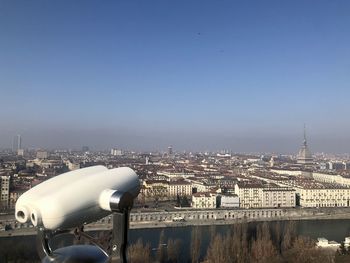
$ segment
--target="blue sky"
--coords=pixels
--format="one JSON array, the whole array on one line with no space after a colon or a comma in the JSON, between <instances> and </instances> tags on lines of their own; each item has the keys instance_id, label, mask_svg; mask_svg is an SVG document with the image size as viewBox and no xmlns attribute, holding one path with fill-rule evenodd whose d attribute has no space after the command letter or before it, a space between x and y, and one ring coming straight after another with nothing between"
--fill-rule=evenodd
<instances>
[{"instance_id":1,"label":"blue sky","mask_svg":"<svg viewBox=\"0 0 350 263\"><path fill-rule=\"evenodd\" d=\"M10 147L13 135L21 133L26 147L80 147L87 144L96 149L117 146L125 148L150 150L162 149L171 144L178 150L212 150L224 148L241 151L295 152L302 140L302 127L306 122L311 145L315 151L350 152L349 100L350 96L350 3L345 1L111 1L19 1L1 0L0 5L0 89L1 93L0 116L0 147Z\"/></svg>"}]
</instances>

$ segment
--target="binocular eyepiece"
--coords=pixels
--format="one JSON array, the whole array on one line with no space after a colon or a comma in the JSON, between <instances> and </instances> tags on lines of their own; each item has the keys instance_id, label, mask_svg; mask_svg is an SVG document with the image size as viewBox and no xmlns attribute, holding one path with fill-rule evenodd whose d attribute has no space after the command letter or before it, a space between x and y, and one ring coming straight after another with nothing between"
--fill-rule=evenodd
<instances>
[{"instance_id":1,"label":"binocular eyepiece","mask_svg":"<svg viewBox=\"0 0 350 263\"><path fill-rule=\"evenodd\" d=\"M133 201L137 196L140 190L140 185L138 177L132 169L125 167L108 170L106 167L100 166L85 168L60 175L46 181L32 188L22 195L17 201L15 215L18 222L23 223L31 221L34 226L41 227L48 230L66 229L82 225L99 220L104 217L113 212L121 212L132 207Z\"/></svg>"}]
</instances>

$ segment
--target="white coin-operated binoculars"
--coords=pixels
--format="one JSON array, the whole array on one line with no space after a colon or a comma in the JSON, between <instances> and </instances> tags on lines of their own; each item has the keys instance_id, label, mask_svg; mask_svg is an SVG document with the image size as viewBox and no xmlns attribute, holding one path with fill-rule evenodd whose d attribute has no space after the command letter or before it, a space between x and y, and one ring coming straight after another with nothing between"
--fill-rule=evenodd
<instances>
[{"instance_id":1,"label":"white coin-operated binoculars","mask_svg":"<svg viewBox=\"0 0 350 263\"><path fill-rule=\"evenodd\" d=\"M140 183L137 175L132 169L125 167L108 170L105 166L94 166L61 174L42 183L25 192L17 201L15 215L17 220L21 223L31 222L38 230L38 251L42 262L126 262L126 250L128 235L130 210L140 190ZM84 225L101 219L113 213L113 226L111 242L105 250L100 246L98 241L84 232ZM72 233L79 238L85 238L95 245L74 245L57 249L53 251L50 246L50 240L63 233Z\"/></svg>"}]
</instances>

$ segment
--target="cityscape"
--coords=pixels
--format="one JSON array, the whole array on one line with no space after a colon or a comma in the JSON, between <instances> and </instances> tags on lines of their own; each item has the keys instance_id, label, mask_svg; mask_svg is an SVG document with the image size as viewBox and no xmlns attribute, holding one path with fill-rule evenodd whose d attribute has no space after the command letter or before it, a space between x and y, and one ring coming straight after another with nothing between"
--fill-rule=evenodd
<instances>
[{"instance_id":1,"label":"cityscape","mask_svg":"<svg viewBox=\"0 0 350 263\"><path fill-rule=\"evenodd\" d=\"M135 152L113 147L105 151L94 151L88 146L82 146L80 150L61 150L27 149L23 146L23 137L19 135L14 136L12 149L3 149L0 156L1 200L1 237L11 236L36 235L31 223L20 224L15 220L14 211L16 202L23 193L44 181L66 172L96 165L103 165L110 169L124 166L132 168L139 176L141 189L130 215L130 229L147 229L191 226L230 225L245 222L259 222L301 220L349 219L350 209L350 155L313 154L307 141L306 128L300 146L296 145L296 153L290 155L248 154L234 153L228 149L215 152L178 152L173 145L161 152ZM345 237L342 243L329 240L319 236L317 246L334 252L342 246L346 250L350 245L350 237ZM94 223L87 225L86 229L103 231L111 227L111 218L107 217Z\"/></svg>"}]
</instances>

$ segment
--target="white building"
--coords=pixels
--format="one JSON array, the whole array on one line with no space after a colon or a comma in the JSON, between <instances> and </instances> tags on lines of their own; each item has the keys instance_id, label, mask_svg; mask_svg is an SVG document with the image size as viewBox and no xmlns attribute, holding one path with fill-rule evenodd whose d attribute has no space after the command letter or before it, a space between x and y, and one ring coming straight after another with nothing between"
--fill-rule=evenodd
<instances>
[{"instance_id":1,"label":"white building","mask_svg":"<svg viewBox=\"0 0 350 263\"><path fill-rule=\"evenodd\" d=\"M350 247L350 237L345 237L344 246L346 248Z\"/></svg>"},{"instance_id":2,"label":"white building","mask_svg":"<svg viewBox=\"0 0 350 263\"><path fill-rule=\"evenodd\" d=\"M262 207L262 184L253 183L247 182L241 182L235 185L235 194L239 195L240 203L240 207L245 208L258 208Z\"/></svg>"},{"instance_id":3,"label":"white building","mask_svg":"<svg viewBox=\"0 0 350 263\"><path fill-rule=\"evenodd\" d=\"M314 175L316 174L317 181L312 179L306 178L295 178L295 180L280 180L279 182L282 184L287 185L295 189L296 193L296 197L297 205L304 207L346 207L350 206L350 187L344 184L343 185L336 183L331 179L333 175L329 175L329 177L320 177L324 174L314 173ZM327 178L326 182L321 182L320 178ZM337 179L337 176L333 177Z\"/></svg>"},{"instance_id":4,"label":"white building","mask_svg":"<svg viewBox=\"0 0 350 263\"><path fill-rule=\"evenodd\" d=\"M346 207L350 205L350 189L339 185L323 185L319 183L317 184L310 184L305 185L301 185L295 186L295 189L298 194L298 197L300 201L300 206L305 207Z\"/></svg>"},{"instance_id":5,"label":"white building","mask_svg":"<svg viewBox=\"0 0 350 263\"><path fill-rule=\"evenodd\" d=\"M210 193L196 193L192 195L192 206L193 208L204 209L211 209L216 208L216 194Z\"/></svg>"},{"instance_id":6,"label":"white building","mask_svg":"<svg viewBox=\"0 0 350 263\"><path fill-rule=\"evenodd\" d=\"M142 193L146 198L149 197L158 197L163 200L172 199L176 199L177 195L182 196L191 196L192 194L192 187L191 183L182 180L176 181L171 181L171 182L163 180L147 180L143 182L143 186Z\"/></svg>"},{"instance_id":7,"label":"white building","mask_svg":"<svg viewBox=\"0 0 350 263\"><path fill-rule=\"evenodd\" d=\"M235 185L235 192L239 197L240 207L245 208L266 208L270 207L274 208L281 207L295 207L296 203L296 191L289 187L281 187L277 185L273 184L268 184L264 185L260 183L240 182Z\"/></svg>"},{"instance_id":8,"label":"white building","mask_svg":"<svg viewBox=\"0 0 350 263\"><path fill-rule=\"evenodd\" d=\"M334 241L329 241L325 238L319 238L316 240L318 240L316 244L317 247L320 248L325 248L337 250L340 246L340 243L338 243Z\"/></svg>"},{"instance_id":9,"label":"white building","mask_svg":"<svg viewBox=\"0 0 350 263\"><path fill-rule=\"evenodd\" d=\"M141 190L140 197L144 196L146 199L149 198L158 198L161 200L168 200L170 196L169 195L169 184L167 181L161 180L148 180L143 182L143 186Z\"/></svg>"},{"instance_id":10,"label":"white building","mask_svg":"<svg viewBox=\"0 0 350 263\"><path fill-rule=\"evenodd\" d=\"M314 180L321 182L330 183L334 183L345 186L350 186L350 178L343 177L340 175L335 174L319 173L313 173L312 176Z\"/></svg>"},{"instance_id":11,"label":"white building","mask_svg":"<svg viewBox=\"0 0 350 263\"><path fill-rule=\"evenodd\" d=\"M18 149L17 151L17 155L20 156L24 156L24 149Z\"/></svg>"},{"instance_id":12,"label":"white building","mask_svg":"<svg viewBox=\"0 0 350 263\"><path fill-rule=\"evenodd\" d=\"M192 194L192 187L191 183L181 180L177 180L179 181L173 181L169 182L169 195L175 197L178 195L183 196L191 196Z\"/></svg>"},{"instance_id":13,"label":"white building","mask_svg":"<svg viewBox=\"0 0 350 263\"><path fill-rule=\"evenodd\" d=\"M222 195L221 198L221 203L220 207L227 208L238 208L240 204L238 195Z\"/></svg>"},{"instance_id":14,"label":"white building","mask_svg":"<svg viewBox=\"0 0 350 263\"><path fill-rule=\"evenodd\" d=\"M296 205L296 192L294 189L287 187L267 187L267 188L262 189L263 193L262 207L272 207L276 208L283 207L295 207Z\"/></svg>"},{"instance_id":15,"label":"white building","mask_svg":"<svg viewBox=\"0 0 350 263\"><path fill-rule=\"evenodd\" d=\"M48 152L43 150L38 150L36 154L36 157L39 159L47 159L48 157Z\"/></svg>"},{"instance_id":16,"label":"white building","mask_svg":"<svg viewBox=\"0 0 350 263\"><path fill-rule=\"evenodd\" d=\"M10 182L10 176L1 176L0 179L0 200L1 204L6 205L7 207L9 200Z\"/></svg>"},{"instance_id":17,"label":"white building","mask_svg":"<svg viewBox=\"0 0 350 263\"><path fill-rule=\"evenodd\" d=\"M111 155L116 156L122 156L123 154L122 150L120 149L111 149Z\"/></svg>"}]
</instances>

